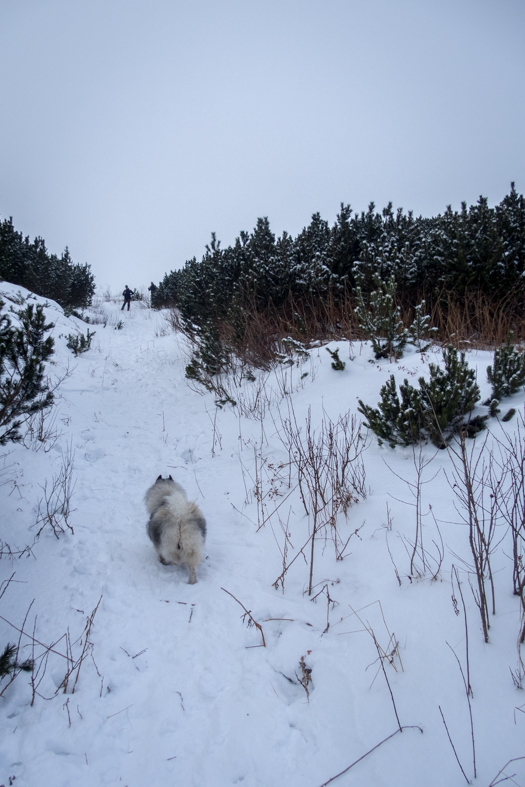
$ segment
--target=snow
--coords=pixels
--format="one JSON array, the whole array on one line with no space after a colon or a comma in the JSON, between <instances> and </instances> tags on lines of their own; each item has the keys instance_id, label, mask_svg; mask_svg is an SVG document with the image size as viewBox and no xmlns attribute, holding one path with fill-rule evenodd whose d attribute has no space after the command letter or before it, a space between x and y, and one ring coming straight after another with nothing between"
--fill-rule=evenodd
<instances>
[{"instance_id":1,"label":"snow","mask_svg":"<svg viewBox=\"0 0 525 787\"><path fill-rule=\"evenodd\" d=\"M369 344L329 343L347 363L344 371L334 371L325 348L316 348L301 368L279 368L229 390L238 405L216 408L214 394L193 389L183 375L188 359L184 338L172 332L165 314L133 302L129 313L120 311L120 302L101 302L91 312L95 334L89 351L75 358L66 347L67 335L89 327L52 302L30 296L44 305L57 346L50 373L60 382L55 408L46 421L56 432L48 441L4 446L0 461L1 539L13 549L32 548L21 557L3 556L0 565L3 594L0 600L0 646L20 640L23 658L34 657L39 668L37 692L33 699L30 675L21 672L0 698L0 783L17 787L118 785L158 787L174 784L190 787L263 786L320 787L398 730L404 728L332 783L339 785L434 787L465 783L441 718L440 707L467 779L475 779L469 709L459 664L470 672L477 783L488 787L508 761L515 759L498 778L524 786L525 697L509 674L519 669L517 639L520 627L519 599L512 594L511 543L501 526L492 562L496 585L496 616L491 616L490 642L485 644L467 570L471 562L467 529L461 522L449 482L452 470L450 455L426 445L423 497L425 547L436 558L439 537L429 504L443 538L445 556L438 577L408 575L416 519L409 484L416 480L413 449L381 447L369 436L364 454L367 496L338 518L339 533L351 537L343 560L337 560L330 534L318 536L312 597L307 597L309 548L286 572L284 588L273 585L283 570L284 528L289 530L288 563L308 539L310 523L296 489L290 494L282 420L293 415L304 434L308 412L316 429L324 418L357 413L358 398L375 407L388 376L416 378L442 357L437 348L424 357L409 349L400 363L374 362ZM186 569L161 565L146 534L145 492L158 475L173 474L208 519L206 558L197 569L198 585L188 585ZM48 526L35 541L38 505L70 456L73 461L72 527L56 537ZM491 394L485 373L492 354L469 350L467 360L476 371L483 401ZM466 608L469 660L462 603L450 574L456 565ZM4 281L0 294L10 307L14 293L30 294ZM62 691L64 676L86 647L86 657ZM490 423L495 434L516 429L517 417L507 424ZM381 667L373 637L392 658ZM523 412L522 391L505 401ZM258 391L261 417L248 417ZM312 678L305 691L301 660ZM83 632L95 609L87 643ZM258 505L254 490L258 481L263 498ZM482 451L483 440L468 446Z\"/></svg>"}]
</instances>

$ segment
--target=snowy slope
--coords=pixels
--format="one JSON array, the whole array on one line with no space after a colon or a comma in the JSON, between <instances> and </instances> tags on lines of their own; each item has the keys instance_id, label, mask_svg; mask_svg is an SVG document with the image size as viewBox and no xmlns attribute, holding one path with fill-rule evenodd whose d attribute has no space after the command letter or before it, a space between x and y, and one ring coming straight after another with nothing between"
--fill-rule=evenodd
<instances>
[{"instance_id":1,"label":"snowy slope","mask_svg":"<svg viewBox=\"0 0 525 787\"><path fill-rule=\"evenodd\" d=\"M471 562L466 527L460 524L449 482L452 461L446 452L425 447L423 510L434 514L425 517L425 545L436 557L443 539L444 560L438 577L408 575L416 519L408 482L416 478L413 450L382 448L371 438L363 455L367 496L338 518L339 531L350 540L343 560L337 560L330 537L317 541L312 599L308 597L308 550L286 572L284 588L273 586L283 569L284 527L288 526L289 560L307 540L310 526L297 490L289 494L282 420L293 416L304 431L309 409L315 427L326 414L333 420L348 411L357 415L357 398L374 405L390 372L410 379L442 356L437 349L425 359L410 349L401 363L372 363L370 346L336 343L347 369L335 373L325 348L313 351L303 367L263 376L232 390L239 405L216 408L213 393L198 394L185 381L186 350L183 339L172 332L164 315L134 302L130 312L120 312L120 303L101 303L92 313L94 326L64 316L59 306L38 298L55 324L54 377L62 377L48 442L4 447L0 464L2 539L14 550L32 546L22 557L3 556L0 567L4 593L0 601L0 645L18 641L20 627L24 657L37 657L36 695L27 674L21 673L0 699L0 784L16 776L16 787L102 785L212 787L320 787L400 728L407 727L333 782L337 784L415 787L465 783L443 723L440 708L467 778L475 777L469 707L458 662L467 670L465 620L460 596L450 583L453 563L459 572L466 611L477 782L487 787L509 760L525 755L525 698L511 678L518 665L519 600L512 593L510 542L502 527L493 557L497 612L491 619L490 642L485 645L466 571ZM144 492L160 473L174 475L208 519L206 558L197 570L199 584L188 586L186 570L160 564L145 532ZM71 527L57 539L48 526L34 544L38 505L70 460L74 463ZM68 333L96 331L89 351L75 358L65 346ZM468 362L477 369L483 399L490 394L485 372L491 354L471 351ZM66 693L58 689L85 646L84 627L96 608L83 663L72 674ZM515 784L525 786L525 760L512 762L498 778L513 776ZM399 645L382 672L372 633L386 653ZM259 390L259 417L247 417L246 408ZM1 298L23 290L2 282ZM522 392L509 403L523 411ZM264 498L258 508L255 492L257 482ZM516 429L516 418L504 427Z\"/></svg>"}]
</instances>

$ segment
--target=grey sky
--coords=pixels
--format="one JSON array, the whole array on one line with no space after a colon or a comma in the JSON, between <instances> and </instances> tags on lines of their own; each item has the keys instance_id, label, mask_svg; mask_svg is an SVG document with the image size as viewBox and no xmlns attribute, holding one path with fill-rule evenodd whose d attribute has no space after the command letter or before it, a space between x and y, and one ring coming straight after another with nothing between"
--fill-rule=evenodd
<instances>
[{"instance_id":1,"label":"grey sky","mask_svg":"<svg viewBox=\"0 0 525 787\"><path fill-rule=\"evenodd\" d=\"M67 244L75 262L89 262L99 288L148 285L195 255L199 260L213 230L226 246L243 230L252 230L259 216L268 216L273 232L298 234L316 210L332 224L342 201L361 211L373 200L380 209L388 203L429 216L485 195L493 205L503 199L513 179L519 192L525 192L525 1L515 0L0 0L0 71L2 78L0 217L12 216L17 230L45 238L49 250L60 254Z\"/></svg>"}]
</instances>

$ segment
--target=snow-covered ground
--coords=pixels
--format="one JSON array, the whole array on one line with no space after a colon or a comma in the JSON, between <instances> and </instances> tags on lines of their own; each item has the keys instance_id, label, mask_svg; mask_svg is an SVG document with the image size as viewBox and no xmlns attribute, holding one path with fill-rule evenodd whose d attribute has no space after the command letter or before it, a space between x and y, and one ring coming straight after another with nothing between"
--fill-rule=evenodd
<instances>
[{"instance_id":1,"label":"snow-covered ground","mask_svg":"<svg viewBox=\"0 0 525 787\"><path fill-rule=\"evenodd\" d=\"M54 377L70 372L58 389L55 409L47 417L48 440L3 447L0 462L1 538L13 550L31 547L22 557L1 557L0 646L20 640L22 656L36 658L36 677L21 672L0 699L0 784L21 787L92 787L102 785L208 787L319 787L369 753L333 784L424 787L463 784L466 778L486 787L502 780L525 786L525 733L525 694L517 689L520 606L512 591L511 541L499 525L492 558L497 614L490 619L490 642L485 644L467 570L472 562L467 529L456 510L449 453L425 445L422 493L423 541L430 568L423 572L420 556L410 576L410 556L417 523L412 492L418 457L411 449L381 447L371 436L363 453L366 496L337 518L338 536L349 543L338 561L332 532L324 531L316 541L312 594L308 597L311 519L306 516L290 461L283 421L295 420L304 438L309 410L313 429L348 412L357 416L358 398L374 406L390 373L412 380L442 356L438 348L423 358L412 348L399 363L371 363L371 346L336 342L346 370L334 372L326 348L315 349L302 366L246 380L229 391L238 404L216 408L214 394L194 391L185 379L186 343L170 329L165 315L134 302L128 314L115 302L99 303L93 326L65 316L57 305L38 298L55 327ZM172 474L200 506L209 524L205 559L197 569L198 584L189 586L185 569L160 564L146 534L145 491L159 474ZM57 538L48 524L35 542L46 499L52 510L67 477L72 488L69 528L57 512L56 523L66 531ZM75 358L65 345L68 333L96 331L89 351ZM485 376L491 353L470 351L484 400L491 392ZM517 417L504 426L490 420L496 435L517 429ZM0 296L5 300L22 289L2 282ZM463 676L470 670L472 727ZM307 545L275 588L274 583L303 545ZM463 598L451 579L452 565L457 568ZM508 403L523 412L522 392ZM435 572L440 550L445 554L436 579ZM484 436L468 447L482 450ZM461 771L440 713L465 773Z\"/></svg>"}]
</instances>

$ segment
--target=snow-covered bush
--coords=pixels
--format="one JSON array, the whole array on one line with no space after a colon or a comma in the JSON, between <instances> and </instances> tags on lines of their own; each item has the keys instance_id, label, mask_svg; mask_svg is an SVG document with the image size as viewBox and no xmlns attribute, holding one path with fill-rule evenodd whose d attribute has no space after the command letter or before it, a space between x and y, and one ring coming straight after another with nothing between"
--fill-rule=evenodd
<instances>
[{"instance_id":1,"label":"snow-covered bush","mask_svg":"<svg viewBox=\"0 0 525 787\"><path fill-rule=\"evenodd\" d=\"M341 371L345 369L346 364L340 359L339 354L339 349L337 348L333 351L328 348L326 348L332 358L331 366L334 370Z\"/></svg>"},{"instance_id":2,"label":"snow-covered bush","mask_svg":"<svg viewBox=\"0 0 525 787\"><path fill-rule=\"evenodd\" d=\"M90 332L88 328L87 335L81 333L76 335L72 334L68 334L66 345L77 356L82 353L86 352L90 349L92 340L96 332Z\"/></svg>"},{"instance_id":3,"label":"snow-covered bush","mask_svg":"<svg viewBox=\"0 0 525 787\"><path fill-rule=\"evenodd\" d=\"M415 307L415 315L412 323L408 330L411 337L409 341L422 353L427 351L432 343L428 341L430 335L438 331L437 327L430 327L430 315L424 313L425 309L425 299Z\"/></svg>"},{"instance_id":4,"label":"snow-covered bush","mask_svg":"<svg viewBox=\"0 0 525 787\"><path fill-rule=\"evenodd\" d=\"M52 323L46 324L43 306L30 304L25 309L15 312L19 321L19 327L13 327L10 318L5 314L0 315L0 446L10 441L17 442L23 438L18 428L29 418L36 413L51 406L54 398L45 381L45 362L54 352L54 340L49 336L45 339L44 334L53 327ZM0 309L5 305L0 300Z\"/></svg>"},{"instance_id":5,"label":"snow-covered bush","mask_svg":"<svg viewBox=\"0 0 525 787\"><path fill-rule=\"evenodd\" d=\"M376 273L373 279L377 289L370 293L369 302L367 307L362 293L361 286L356 286L356 294L358 305L355 311L360 327L367 335L371 341L376 359L384 358L395 359L402 357L405 345L410 342L416 346L420 352L425 352L431 344L425 342L431 333L438 329L430 327L430 316L424 314L425 306L424 300L416 306L414 320L408 329L404 328L401 316L401 308L395 304L396 281L393 274L387 281L382 281Z\"/></svg>"},{"instance_id":6,"label":"snow-covered bush","mask_svg":"<svg viewBox=\"0 0 525 787\"><path fill-rule=\"evenodd\" d=\"M185 375L187 379L195 380L210 390L211 388L210 378L225 370L227 363L227 355L220 338L219 333L215 326L210 322L204 325L201 329L195 332L193 338L194 347L191 359L185 370Z\"/></svg>"},{"instance_id":7,"label":"snow-covered bush","mask_svg":"<svg viewBox=\"0 0 525 787\"><path fill-rule=\"evenodd\" d=\"M404 348L409 338L409 333L403 326L400 307L395 305L395 297L396 283L393 275L385 282L381 281L378 275L374 273L374 282L377 289L371 292L368 307L365 303L361 286L356 286L356 294L358 305L355 311L361 329L367 334L371 341L376 359L385 358L401 358Z\"/></svg>"},{"instance_id":8,"label":"snow-covered bush","mask_svg":"<svg viewBox=\"0 0 525 787\"><path fill-rule=\"evenodd\" d=\"M502 398L516 393L525 383L525 353L517 351L513 343L513 334L510 333L504 346L495 349L493 365L487 367L487 377L492 386L492 395L485 403L490 409L491 415L496 415L499 411L498 406Z\"/></svg>"},{"instance_id":9,"label":"snow-covered bush","mask_svg":"<svg viewBox=\"0 0 525 787\"><path fill-rule=\"evenodd\" d=\"M394 374L381 389L381 399L377 409L366 405L360 399L358 409L367 419L367 425L377 436L380 444L387 442L390 446L415 444L422 439L430 439L437 447L445 447L448 438L464 421L464 416L471 412L480 397L479 388L475 379L475 371L469 368L463 352L459 357L457 350L450 345L443 353L444 369L435 364L429 364L429 380L419 377L419 389L414 388L406 379L400 387L401 399L398 394ZM477 429L482 428L482 419L476 419Z\"/></svg>"},{"instance_id":10,"label":"snow-covered bush","mask_svg":"<svg viewBox=\"0 0 525 787\"><path fill-rule=\"evenodd\" d=\"M309 353L304 344L290 337L286 337L281 340L281 344L285 352L276 352L275 355L277 362L283 365L291 366L295 364L298 366L307 359L309 358Z\"/></svg>"},{"instance_id":11,"label":"snow-covered bush","mask_svg":"<svg viewBox=\"0 0 525 787\"><path fill-rule=\"evenodd\" d=\"M8 643L0 656L0 696L2 696L9 685L10 685L20 672L32 672L34 665L33 660L29 658L23 661L18 661L19 649L15 644ZM8 678L7 683L3 686L4 678Z\"/></svg>"}]
</instances>

